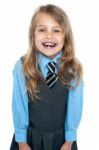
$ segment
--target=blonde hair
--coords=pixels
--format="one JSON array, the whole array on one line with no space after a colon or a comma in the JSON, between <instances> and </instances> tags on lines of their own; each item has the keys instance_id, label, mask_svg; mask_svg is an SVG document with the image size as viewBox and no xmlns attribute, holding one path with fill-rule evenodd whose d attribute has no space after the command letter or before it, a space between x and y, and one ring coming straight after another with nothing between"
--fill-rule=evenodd
<instances>
[{"instance_id":1,"label":"blonde hair","mask_svg":"<svg viewBox=\"0 0 99 150\"><path fill-rule=\"evenodd\" d=\"M23 68L27 83L27 89L32 99L38 98L38 94L37 96L38 91L38 87L40 79L40 73L38 67L38 63L37 59L38 55L38 52L35 45L34 40L35 39L34 34L36 26L37 20L37 16L41 13L45 13L53 17L58 24L62 27L63 27L64 33L64 44L62 57L60 58L61 66L59 70L58 75L59 80L61 83L69 88L71 87L71 81L76 79L77 83L76 85L78 85L82 77L82 66L81 64L75 56L74 43L73 36L70 23L68 17L64 11L59 7L51 4L47 4L49 5L41 6L39 7L34 14L31 20L30 26L29 29L29 46L28 51L24 57L23 66Z\"/></svg>"}]
</instances>

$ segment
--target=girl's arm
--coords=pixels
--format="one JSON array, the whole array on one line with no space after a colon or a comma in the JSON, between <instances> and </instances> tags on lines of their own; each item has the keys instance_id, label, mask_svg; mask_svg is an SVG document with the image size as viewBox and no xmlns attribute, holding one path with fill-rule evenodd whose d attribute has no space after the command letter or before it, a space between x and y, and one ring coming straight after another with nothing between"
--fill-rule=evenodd
<instances>
[{"instance_id":1,"label":"girl's arm","mask_svg":"<svg viewBox=\"0 0 99 150\"><path fill-rule=\"evenodd\" d=\"M74 90L70 90L69 92L69 96L67 108L67 113L65 125L65 140L68 142L77 140L77 129L81 119L82 114L83 100L83 81L82 79L80 83Z\"/></svg>"},{"instance_id":2,"label":"girl's arm","mask_svg":"<svg viewBox=\"0 0 99 150\"><path fill-rule=\"evenodd\" d=\"M27 92L25 84L25 79L22 69L22 64L20 60L18 61L17 62L14 67L13 74L13 87L12 104L12 109L13 119L15 131L15 141L18 142L27 142L27 135L28 119L28 101Z\"/></svg>"}]
</instances>

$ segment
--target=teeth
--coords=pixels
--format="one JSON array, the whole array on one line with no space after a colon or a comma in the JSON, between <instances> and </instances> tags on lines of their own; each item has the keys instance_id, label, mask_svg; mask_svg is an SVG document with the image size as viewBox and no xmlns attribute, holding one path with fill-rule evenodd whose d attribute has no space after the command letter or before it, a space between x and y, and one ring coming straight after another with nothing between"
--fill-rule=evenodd
<instances>
[{"instance_id":1,"label":"teeth","mask_svg":"<svg viewBox=\"0 0 99 150\"><path fill-rule=\"evenodd\" d=\"M44 45L47 45L52 46L56 44L52 43L44 43Z\"/></svg>"},{"instance_id":2,"label":"teeth","mask_svg":"<svg viewBox=\"0 0 99 150\"><path fill-rule=\"evenodd\" d=\"M57 45L55 43L45 42L47 43L43 43L43 45L49 47L53 47Z\"/></svg>"}]
</instances>

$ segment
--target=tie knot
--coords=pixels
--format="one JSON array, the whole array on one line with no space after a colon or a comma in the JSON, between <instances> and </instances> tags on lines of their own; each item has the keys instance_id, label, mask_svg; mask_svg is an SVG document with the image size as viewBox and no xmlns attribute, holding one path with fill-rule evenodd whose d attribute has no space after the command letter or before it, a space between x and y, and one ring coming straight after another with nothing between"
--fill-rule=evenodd
<instances>
[{"instance_id":1,"label":"tie knot","mask_svg":"<svg viewBox=\"0 0 99 150\"><path fill-rule=\"evenodd\" d=\"M47 65L48 70L53 73L55 73L55 64L56 66L55 62L49 62Z\"/></svg>"}]
</instances>

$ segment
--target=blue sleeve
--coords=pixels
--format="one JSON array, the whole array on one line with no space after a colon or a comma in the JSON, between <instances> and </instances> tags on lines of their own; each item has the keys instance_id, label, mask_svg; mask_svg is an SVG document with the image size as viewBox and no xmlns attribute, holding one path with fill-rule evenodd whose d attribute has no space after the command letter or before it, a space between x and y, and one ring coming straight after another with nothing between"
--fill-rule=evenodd
<instances>
[{"instance_id":1,"label":"blue sleeve","mask_svg":"<svg viewBox=\"0 0 99 150\"><path fill-rule=\"evenodd\" d=\"M65 126L65 140L68 141L73 141L77 140L77 129L79 125L81 118L82 114L83 100L83 79L78 86L73 90L71 90L69 91L69 95L67 107L67 112Z\"/></svg>"},{"instance_id":2,"label":"blue sleeve","mask_svg":"<svg viewBox=\"0 0 99 150\"><path fill-rule=\"evenodd\" d=\"M27 140L27 129L29 120L28 117L28 99L26 87L25 80L25 78L23 74L22 68L22 64L20 60L18 61L17 61L14 67L13 72L13 86L12 103L12 112L14 125L15 131L15 138L16 142L26 142Z\"/></svg>"}]
</instances>

